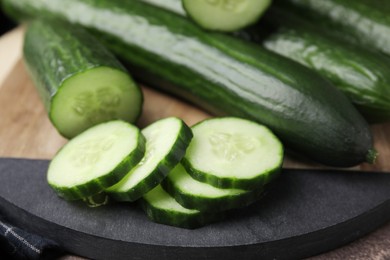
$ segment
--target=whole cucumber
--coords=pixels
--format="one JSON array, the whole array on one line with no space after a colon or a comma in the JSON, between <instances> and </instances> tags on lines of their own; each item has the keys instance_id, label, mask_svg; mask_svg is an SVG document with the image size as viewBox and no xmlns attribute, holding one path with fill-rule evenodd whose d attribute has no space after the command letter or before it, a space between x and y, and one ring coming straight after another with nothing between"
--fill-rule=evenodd
<instances>
[{"instance_id":1,"label":"whole cucumber","mask_svg":"<svg viewBox=\"0 0 390 260\"><path fill-rule=\"evenodd\" d=\"M251 119L266 125L274 131L290 148L324 164L339 166L350 166L366 161L372 162L375 158L375 153L372 149L372 138L368 125L343 94L316 73L295 62L273 53L258 46L225 35L205 32L186 19L169 12L138 1L100 0L38 0L34 1L24 0L15 1L5 0L6 9L12 14L24 17L39 16L61 18L90 29L99 36L102 41L120 56L142 72L138 75L145 80L186 99L218 115L232 115Z\"/></svg>"}]
</instances>

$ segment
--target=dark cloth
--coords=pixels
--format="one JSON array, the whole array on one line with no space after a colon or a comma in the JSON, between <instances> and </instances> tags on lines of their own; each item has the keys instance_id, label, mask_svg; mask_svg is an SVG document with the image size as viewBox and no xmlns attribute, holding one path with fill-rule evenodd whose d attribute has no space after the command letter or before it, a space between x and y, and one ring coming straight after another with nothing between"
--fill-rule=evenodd
<instances>
[{"instance_id":1,"label":"dark cloth","mask_svg":"<svg viewBox=\"0 0 390 260\"><path fill-rule=\"evenodd\" d=\"M34 234L31 234L12 225L0 219L0 259L51 259L55 258L59 256L63 253L59 245L54 241L42 237Z\"/></svg>"}]
</instances>

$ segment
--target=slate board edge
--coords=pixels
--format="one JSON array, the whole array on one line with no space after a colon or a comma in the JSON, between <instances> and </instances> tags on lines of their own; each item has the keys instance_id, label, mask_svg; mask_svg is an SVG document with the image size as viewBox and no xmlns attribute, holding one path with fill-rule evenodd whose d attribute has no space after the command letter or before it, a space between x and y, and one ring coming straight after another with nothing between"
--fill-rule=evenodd
<instances>
[{"instance_id":1,"label":"slate board edge","mask_svg":"<svg viewBox=\"0 0 390 260\"><path fill-rule=\"evenodd\" d=\"M67 228L33 215L1 198L0 199L0 213L11 223L36 234L52 239L61 245L66 251L77 255L95 259L129 259L129 255L135 259L213 259L236 259L240 257L247 259L298 259L316 255L336 248L351 242L378 228L390 220L390 200L357 217L327 228L303 235L275 241L257 244L225 247L180 247L142 244L115 240L104 238ZM19 221L9 221L15 219Z\"/></svg>"}]
</instances>

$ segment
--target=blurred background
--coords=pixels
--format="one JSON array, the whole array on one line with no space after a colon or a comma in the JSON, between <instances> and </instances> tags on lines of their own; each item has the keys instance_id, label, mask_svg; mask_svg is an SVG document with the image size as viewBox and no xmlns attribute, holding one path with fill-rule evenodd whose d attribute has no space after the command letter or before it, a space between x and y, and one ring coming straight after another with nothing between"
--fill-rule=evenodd
<instances>
[{"instance_id":1,"label":"blurred background","mask_svg":"<svg viewBox=\"0 0 390 260\"><path fill-rule=\"evenodd\" d=\"M5 16L1 10L0 11L0 35L4 34L6 32L11 29L15 26L15 23L13 22Z\"/></svg>"}]
</instances>

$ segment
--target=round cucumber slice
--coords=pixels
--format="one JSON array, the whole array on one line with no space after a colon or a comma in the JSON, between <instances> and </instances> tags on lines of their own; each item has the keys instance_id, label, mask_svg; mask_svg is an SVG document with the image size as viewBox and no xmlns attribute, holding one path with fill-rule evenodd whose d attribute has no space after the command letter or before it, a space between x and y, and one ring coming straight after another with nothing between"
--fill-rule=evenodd
<instances>
[{"instance_id":1,"label":"round cucumber slice","mask_svg":"<svg viewBox=\"0 0 390 260\"><path fill-rule=\"evenodd\" d=\"M142 94L129 75L123 71L107 67L96 67L76 74L66 79L59 88L57 92L52 99L49 116L54 125L63 136L71 138L94 125L111 120L120 119L131 123L136 121L140 113L142 105Z\"/></svg>"},{"instance_id":2,"label":"round cucumber slice","mask_svg":"<svg viewBox=\"0 0 390 260\"><path fill-rule=\"evenodd\" d=\"M271 0L194 0L182 0L183 6L187 14L198 24L205 29L223 31L229 31L229 32L237 30L256 22L269 6L271 4Z\"/></svg>"},{"instance_id":3,"label":"round cucumber slice","mask_svg":"<svg viewBox=\"0 0 390 260\"><path fill-rule=\"evenodd\" d=\"M178 203L166 192L163 189L160 185L158 185L144 196L142 200L140 200L142 208L143 208L147 215L152 221L163 224L168 225L185 228L196 228L207 224L218 219L222 218L223 215L220 213L216 213L202 212L197 210L184 208Z\"/></svg>"},{"instance_id":4,"label":"round cucumber slice","mask_svg":"<svg viewBox=\"0 0 390 260\"><path fill-rule=\"evenodd\" d=\"M47 179L50 186L62 197L69 200L83 199L98 193L121 180L127 173L132 168L141 160L144 154L145 146L145 140L138 128L128 123L118 120L97 125L85 131L67 143L56 155L50 163L47 175Z\"/></svg>"},{"instance_id":5,"label":"round cucumber slice","mask_svg":"<svg viewBox=\"0 0 390 260\"><path fill-rule=\"evenodd\" d=\"M120 182L105 190L110 196L119 201L135 201L162 182L167 175L180 161L183 157L188 146L192 138L192 131L182 120L174 117L170 117L155 122L141 131L146 139L146 146L145 155L138 165L129 172Z\"/></svg>"},{"instance_id":6,"label":"round cucumber slice","mask_svg":"<svg viewBox=\"0 0 390 260\"><path fill-rule=\"evenodd\" d=\"M262 186L270 181L280 170L283 160L283 146L276 136L267 128L252 121L231 117L208 119L192 127L194 137L188 148L185 156L181 162L191 176L199 181L204 182L219 188L234 188L252 190Z\"/></svg>"},{"instance_id":7,"label":"round cucumber slice","mask_svg":"<svg viewBox=\"0 0 390 260\"><path fill-rule=\"evenodd\" d=\"M162 183L162 187L180 204L184 207L204 211L214 212L215 211L222 211L246 206L256 201L260 196L263 190L262 185L253 191L250 191L238 189L220 189L206 183L200 182L192 178L181 164L179 164L169 173L167 177Z\"/></svg>"}]
</instances>

